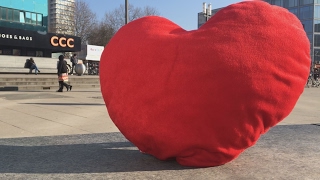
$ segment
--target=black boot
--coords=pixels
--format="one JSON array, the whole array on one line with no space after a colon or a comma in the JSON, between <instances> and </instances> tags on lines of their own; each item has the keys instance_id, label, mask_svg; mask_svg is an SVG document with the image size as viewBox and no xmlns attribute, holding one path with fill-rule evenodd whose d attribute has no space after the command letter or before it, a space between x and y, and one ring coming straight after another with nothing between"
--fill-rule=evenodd
<instances>
[{"instance_id":1,"label":"black boot","mask_svg":"<svg viewBox=\"0 0 320 180\"><path fill-rule=\"evenodd\" d=\"M59 90L58 88L57 92L63 92L63 81L59 81Z\"/></svg>"}]
</instances>

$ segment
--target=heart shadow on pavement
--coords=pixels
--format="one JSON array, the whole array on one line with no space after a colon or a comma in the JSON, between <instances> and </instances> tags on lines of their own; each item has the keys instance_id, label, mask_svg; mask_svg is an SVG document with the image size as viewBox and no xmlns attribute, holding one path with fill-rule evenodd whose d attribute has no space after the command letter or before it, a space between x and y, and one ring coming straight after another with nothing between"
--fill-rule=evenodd
<instances>
[{"instance_id":1,"label":"heart shadow on pavement","mask_svg":"<svg viewBox=\"0 0 320 180\"><path fill-rule=\"evenodd\" d=\"M149 155L141 153L135 146L123 137L121 133L108 133L104 134L77 135L65 136L41 137L6 139L0 139L0 173L91 173L114 172L150 171L167 170L174 170L187 169L187 167L182 167L175 161L161 161ZM92 143L94 142L101 142L99 143Z\"/></svg>"}]
</instances>

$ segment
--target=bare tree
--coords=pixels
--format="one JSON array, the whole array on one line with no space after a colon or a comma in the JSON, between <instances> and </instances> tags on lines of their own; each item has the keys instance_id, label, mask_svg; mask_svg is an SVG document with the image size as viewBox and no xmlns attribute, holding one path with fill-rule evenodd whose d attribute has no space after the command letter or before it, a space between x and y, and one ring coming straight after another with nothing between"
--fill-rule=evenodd
<instances>
[{"instance_id":1,"label":"bare tree","mask_svg":"<svg viewBox=\"0 0 320 180\"><path fill-rule=\"evenodd\" d=\"M87 3L81 0L76 0L75 7L75 35L81 38L81 44L86 44L87 41L92 31L92 27L94 27L97 23L97 21L96 14L91 11Z\"/></svg>"},{"instance_id":2,"label":"bare tree","mask_svg":"<svg viewBox=\"0 0 320 180\"><path fill-rule=\"evenodd\" d=\"M104 23L109 25L116 31L122 27L125 23L125 7L122 3L120 6L120 7L110 12L105 13ZM129 21L133 21L134 20L145 16L154 15L158 15L160 14L157 9L153 8L154 7L147 6L143 8L137 7L132 6L134 5L129 4L128 11L129 17Z\"/></svg>"},{"instance_id":3,"label":"bare tree","mask_svg":"<svg viewBox=\"0 0 320 180\"><path fill-rule=\"evenodd\" d=\"M101 22L96 24L92 27L90 35L89 34L88 39L91 45L92 44L101 46L105 46L108 43L115 33L115 30L110 25L103 22Z\"/></svg>"}]
</instances>

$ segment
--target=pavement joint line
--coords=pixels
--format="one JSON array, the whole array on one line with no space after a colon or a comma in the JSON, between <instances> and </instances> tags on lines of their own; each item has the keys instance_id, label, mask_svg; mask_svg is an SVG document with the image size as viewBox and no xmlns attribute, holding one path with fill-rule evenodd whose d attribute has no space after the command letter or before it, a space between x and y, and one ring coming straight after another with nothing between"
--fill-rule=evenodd
<instances>
[{"instance_id":1,"label":"pavement joint line","mask_svg":"<svg viewBox=\"0 0 320 180\"><path fill-rule=\"evenodd\" d=\"M55 112L63 113L66 114L79 117L83 118L87 118L89 117L82 116L75 114L70 113L68 112L56 110L55 109L45 108L40 105L32 104L32 105L38 108L40 108L48 110ZM30 105L31 105L31 104L27 104ZM20 102L19 104L21 104Z\"/></svg>"},{"instance_id":2,"label":"pavement joint line","mask_svg":"<svg viewBox=\"0 0 320 180\"><path fill-rule=\"evenodd\" d=\"M82 129L73 127L73 126L66 124L55 121L48 119L44 118L34 115L32 115L28 113L23 112L16 110L11 109L9 108L5 108L7 109L18 112L26 114L32 116L39 118L43 120L44 120L55 123L67 126L73 128L84 131L88 133L92 133L92 132ZM73 115L72 113L71 115Z\"/></svg>"},{"instance_id":3,"label":"pavement joint line","mask_svg":"<svg viewBox=\"0 0 320 180\"><path fill-rule=\"evenodd\" d=\"M0 122L2 122L3 123L11 126L19 129L25 131L34 135L39 135L37 134L32 132L21 128L12 124L8 123L4 121L0 120Z\"/></svg>"}]
</instances>

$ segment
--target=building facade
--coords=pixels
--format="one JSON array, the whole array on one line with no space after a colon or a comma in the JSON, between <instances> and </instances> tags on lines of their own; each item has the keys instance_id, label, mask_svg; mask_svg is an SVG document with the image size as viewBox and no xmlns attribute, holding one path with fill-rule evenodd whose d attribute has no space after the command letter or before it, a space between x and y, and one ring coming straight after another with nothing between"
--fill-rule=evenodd
<instances>
[{"instance_id":1,"label":"building facade","mask_svg":"<svg viewBox=\"0 0 320 180\"><path fill-rule=\"evenodd\" d=\"M48 25L47 21L48 13L47 8L48 4L47 0L36 0L32 1L18 0L2 0L0 3L0 27L5 27L19 29L38 31L47 31L47 25Z\"/></svg>"},{"instance_id":2,"label":"building facade","mask_svg":"<svg viewBox=\"0 0 320 180\"><path fill-rule=\"evenodd\" d=\"M308 38L310 42L310 55L312 59L312 63L319 63L320 61L320 0L263 0L266 2L272 5L276 5L287 9L292 13L296 15L301 22L303 26ZM203 13L198 13L198 27L205 23L206 20ZM218 9L213 9L212 11L212 15L213 15L221 9L222 8Z\"/></svg>"},{"instance_id":3,"label":"building facade","mask_svg":"<svg viewBox=\"0 0 320 180\"><path fill-rule=\"evenodd\" d=\"M75 12L75 0L48 0L49 4L49 32L56 33L72 35L75 35Z\"/></svg>"},{"instance_id":4,"label":"building facade","mask_svg":"<svg viewBox=\"0 0 320 180\"><path fill-rule=\"evenodd\" d=\"M33 57L51 57L52 53L59 52L75 52L81 50L81 44L80 37L69 35L65 33L60 33L54 32L52 33L48 32L48 13L50 1L46 0L1 0L0 3L0 61L1 59L1 55L26 56Z\"/></svg>"}]
</instances>

